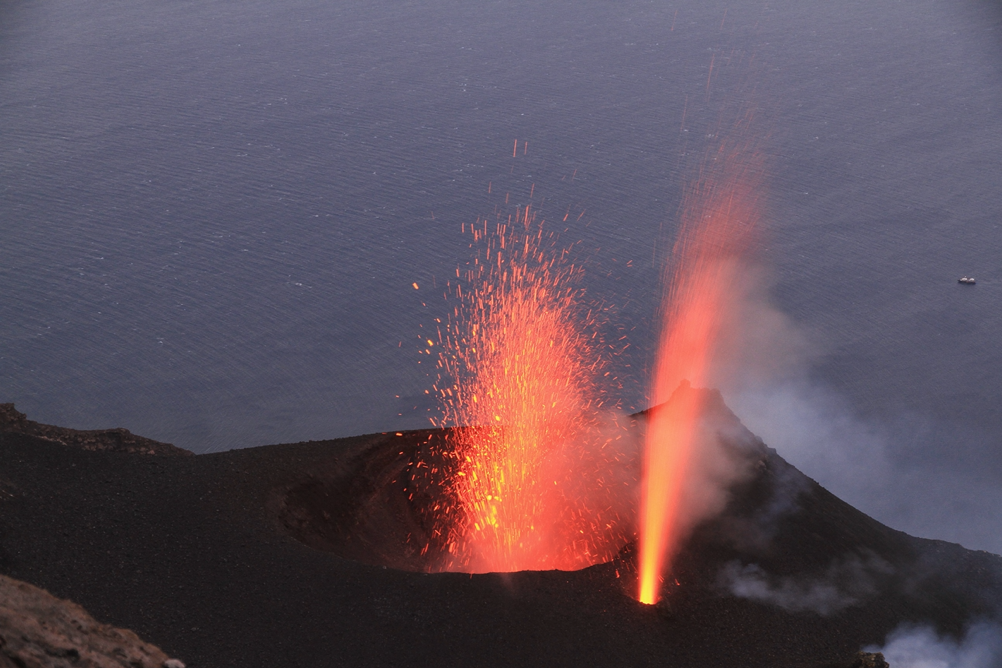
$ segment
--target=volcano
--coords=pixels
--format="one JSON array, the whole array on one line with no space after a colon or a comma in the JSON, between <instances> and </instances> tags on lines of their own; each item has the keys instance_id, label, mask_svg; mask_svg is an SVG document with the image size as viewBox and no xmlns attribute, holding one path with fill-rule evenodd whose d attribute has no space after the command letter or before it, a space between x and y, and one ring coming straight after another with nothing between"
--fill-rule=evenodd
<instances>
[{"instance_id":1,"label":"volcano","mask_svg":"<svg viewBox=\"0 0 1002 668\"><path fill-rule=\"evenodd\" d=\"M129 628L191 666L632 666L797 667L848 666L861 646L880 642L903 622L931 624L943 633L960 634L971 621L997 614L1002 595L1002 557L940 541L915 538L885 526L843 502L789 464L744 428L715 391L699 391L716 435L745 460L749 473L731 486L725 510L695 527L674 559L658 606L635 601L636 542L627 542L611 561L577 571L532 571L478 574L431 572L436 557L427 514L435 501L433 490L414 488L413 469L424 451L445 438L445 430L397 432L187 456L149 440L124 448L122 431L80 432L35 424L8 407L0 434L0 571L77 602L102 622Z\"/></svg>"}]
</instances>

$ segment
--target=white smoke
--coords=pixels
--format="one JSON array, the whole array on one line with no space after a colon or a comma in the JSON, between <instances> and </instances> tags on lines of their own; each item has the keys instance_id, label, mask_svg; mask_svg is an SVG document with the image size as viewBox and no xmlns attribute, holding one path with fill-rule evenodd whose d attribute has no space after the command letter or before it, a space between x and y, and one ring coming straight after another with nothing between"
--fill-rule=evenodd
<instances>
[{"instance_id":1,"label":"white smoke","mask_svg":"<svg viewBox=\"0 0 1002 668\"><path fill-rule=\"evenodd\" d=\"M759 565L734 562L727 563L718 575L717 585L732 595L779 607L792 612L811 611L825 616L864 602L877 592L876 580L879 576L891 572L891 566L874 555L868 555L862 558L855 555L834 561L822 575L810 577L806 576L780 577L769 575Z\"/></svg>"},{"instance_id":2,"label":"white smoke","mask_svg":"<svg viewBox=\"0 0 1002 668\"><path fill-rule=\"evenodd\" d=\"M884 484L892 475L888 452L888 434L880 427L854 417L847 405L834 394L801 379L750 388L728 397L731 406L749 428L794 465L824 485L835 480L839 481L837 493L851 490L851 496L857 498L868 488L885 489Z\"/></svg>"},{"instance_id":3,"label":"white smoke","mask_svg":"<svg viewBox=\"0 0 1002 668\"><path fill-rule=\"evenodd\" d=\"M892 527L919 536L939 538L1002 554L1002 490L989 479L980 480L969 472L949 470L947 461L936 467L914 453L932 450L932 443L948 437L943 432L952 431L952 439L961 444L966 439L960 429L950 430L918 415L899 415L892 423L862 418L837 394L802 377L748 387L727 395L728 404L746 426L788 461L851 505Z\"/></svg>"},{"instance_id":4,"label":"white smoke","mask_svg":"<svg viewBox=\"0 0 1002 668\"><path fill-rule=\"evenodd\" d=\"M766 269L750 265L742 272L742 282L724 326L710 385L721 390L729 407L753 433L779 452L782 457L848 503L892 527L918 536L938 538L1002 554L1002 489L987 466L979 476L961 456L944 456L943 451L966 453L987 452L994 447L991 434L983 434L959 424L948 424L903 409L894 415L864 416L836 391L810 377L810 369L823 353L824 334L806 331L771 303L772 282Z\"/></svg>"},{"instance_id":5,"label":"white smoke","mask_svg":"<svg viewBox=\"0 0 1002 668\"><path fill-rule=\"evenodd\" d=\"M800 376L803 370L820 352L814 336L804 330L773 303L770 295L773 285L773 280L768 270L763 266L748 262L743 266L740 276L740 284L736 286L728 309L721 315L723 319L712 370L713 385L728 394L735 391L749 390Z\"/></svg>"},{"instance_id":6,"label":"white smoke","mask_svg":"<svg viewBox=\"0 0 1002 668\"><path fill-rule=\"evenodd\" d=\"M995 623L981 622L971 626L961 640L939 636L932 628L924 626L901 626L888 636L883 647L870 646L863 650L870 652L881 652L891 668L1002 668L1002 627Z\"/></svg>"},{"instance_id":7,"label":"white smoke","mask_svg":"<svg viewBox=\"0 0 1002 668\"><path fill-rule=\"evenodd\" d=\"M740 434L721 433L721 426L716 420L704 418L699 430L679 502L680 506L679 531L683 537L702 521L715 517L724 510L730 498L730 490L737 483L753 475L752 451L741 448L748 445L740 439Z\"/></svg>"}]
</instances>

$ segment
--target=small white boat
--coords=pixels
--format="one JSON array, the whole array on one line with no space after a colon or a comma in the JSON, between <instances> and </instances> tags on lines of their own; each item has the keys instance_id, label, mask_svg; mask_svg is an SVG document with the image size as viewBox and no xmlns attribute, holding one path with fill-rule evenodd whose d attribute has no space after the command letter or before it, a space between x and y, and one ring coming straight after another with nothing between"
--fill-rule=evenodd
<instances>
[{"instance_id":1,"label":"small white boat","mask_svg":"<svg viewBox=\"0 0 1002 668\"><path fill-rule=\"evenodd\" d=\"M958 278L958 283L972 285L976 283L975 279L976 278L972 277L965 276L959 279Z\"/></svg>"}]
</instances>

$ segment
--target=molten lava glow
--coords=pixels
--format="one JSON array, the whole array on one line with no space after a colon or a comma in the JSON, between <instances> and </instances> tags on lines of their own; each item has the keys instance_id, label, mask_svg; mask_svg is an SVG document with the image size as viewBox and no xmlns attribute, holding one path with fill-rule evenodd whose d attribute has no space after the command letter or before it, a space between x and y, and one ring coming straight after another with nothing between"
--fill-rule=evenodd
<instances>
[{"instance_id":1,"label":"molten lava glow","mask_svg":"<svg viewBox=\"0 0 1002 668\"><path fill-rule=\"evenodd\" d=\"M639 529L639 600L650 605L658 602L661 581L684 530L684 487L696 443L696 433L701 414L703 392L675 391L684 380L701 387L707 382L721 325L732 306L742 256L757 218L755 171L737 156L718 155L716 177L703 174L684 201L681 229L667 274L662 333L652 386L652 405L646 437Z\"/></svg>"},{"instance_id":2,"label":"molten lava glow","mask_svg":"<svg viewBox=\"0 0 1002 668\"><path fill-rule=\"evenodd\" d=\"M444 535L445 561L439 569L472 572L581 568L612 557L625 541L619 520L602 495L601 458L618 436L614 427L601 427L597 412L600 402L594 379L602 364L598 343L587 331L591 314L580 305L579 269L567 261L565 252L553 251L553 243L528 207L506 220L478 221L471 231L480 254L465 276L457 270L457 308L440 336L440 379L437 388L444 411L438 426L462 425L448 434L452 464L447 483L451 504L441 512L434 534ZM575 476L593 476L583 482L600 488L598 493L578 494L582 481L568 480L571 470Z\"/></svg>"}]
</instances>

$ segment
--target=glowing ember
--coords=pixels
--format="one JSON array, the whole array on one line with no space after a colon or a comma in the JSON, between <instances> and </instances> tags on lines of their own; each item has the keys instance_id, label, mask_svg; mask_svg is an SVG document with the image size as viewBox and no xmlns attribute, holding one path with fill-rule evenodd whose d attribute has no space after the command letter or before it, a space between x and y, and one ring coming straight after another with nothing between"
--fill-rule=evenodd
<instances>
[{"instance_id":1,"label":"glowing ember","mask_svg":"<svg viewBox=\"0 0 1002 668\"><path fill-rule=\"evenodd\" d=\"M640 520L639 567L639 601L649 604L657 603L660 593L660 583L681 537L683 513L684 488L695 442L697 424L701 414L701 392L676 391L682 380L703 387L710 371L721 324L733 303L741 256L757 218L755 171L738 154L716 156L719 167L716 177L704 173L685 199L680 233L673 250L672 262L666 276L662 334L652 386L653 405L646 437Z\"/></svg>"},{"instance_id":2,"label":"glowing ember","mask_svg":"<svg viewBox=\"0 0 1002 668\"><path fill-rule=\"evenodd\" d=\"M470 230L480 254L454 289L460 305L440 336L440 379L437 388L444 410L439 426L461 425L451 433L447 457L453 458L444 482L450 501L440 510L433 535L444 536L445 561L440 569L474 572L580 568L611 558L625 541L619 520L620 508L611 499L608 462L617 458L616 442L624 433L613 424L602 424L595 378L603 362L595 336L585 333L593 319L580 303L581 291L576 286L582 270L566 260L566 252L553 252L553 242L528 206L506 220L480 221Z\"/></svg>"}]
</instances>

